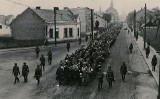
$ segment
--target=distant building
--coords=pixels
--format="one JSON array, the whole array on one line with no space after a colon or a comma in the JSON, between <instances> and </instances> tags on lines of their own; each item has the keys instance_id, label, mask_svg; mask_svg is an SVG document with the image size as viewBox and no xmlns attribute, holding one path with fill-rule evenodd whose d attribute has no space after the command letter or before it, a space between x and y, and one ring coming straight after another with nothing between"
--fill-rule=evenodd
<instances>
[{"instance_id":1,"label":"distant building","mask_svg":"<svg viewBox=\"0 0 160 99\"><path fill-rule=\"evenodd\" d=\"M12 35L11 36L11 31L10 27L4 24L0 23L0 37L11 37Z\"/></svg>"},{"instance_id":2,"label":"distant building","mask_svg":"<svg viewBox=\"0 0 160 99\"><path fill-rule=\"evenodd\" d=\"M113 2L113 0L111 0L110 7L105 11L101 11L101 7L100 6L100 10L96 12L95 13L102 17L104 17L102 16L106 13L111 14L111 19L110 23L118 22L119 21L119 17L118 12L114 7Z\"/></svg>"},{"instance_id":3,"label":"distant building","mask_svg":"<svg viewBox=\"0 0 160 99\"><path fill-rule=\"evenodd\" d=\"M118 22L119 21L118 12L114 7L113 2L113 0L111 0L111 2L110 6L106 11L106 13L111 14L111 23Z\"/></svg>"},{"instance_id":4,"label":"distant building","mask_svg":"<svg viewBox=\"0 0 160 99\"><path fill-rule=\"evenodd\" d=\"M91 32L91 9L87 7L79 7L77 8L69 8L73 13L74 14L78 14L81 22L81 34L82 36L87 35L85 34ZM68 9L66 6L65 9Z\"/></svg>"},{"instance_id":5,"label":"distant building","mask_svg":"<svg viewBox=\"0 0 160 99\"><path fill-rule=\"evenodd\" d=\"M107 21L104 20L103 17L102 17L99 15L95 13L94 16L94 25L95 27L95 22L98 21L99 21L99 27L106 27L107 25Z\"/></svg>"},{"instance_id":6,"label":"distant building","mask_svg":"<svg viewBox=\"0 0 160 99\"><path fill-rule=\"evenodd\" d=\"M50 9L40 9L40 7L38 7L35 9L27 8L24 12L17 16L13 22L11 24L12 34L15 40L43 40L48 39L48 41L53 42L54 42L55 37L54 18L54 10ZM70 10L66 9L62 10L57 10L56 19L56 35L57 41L71 40L78 39L80 36L80 25L79 16L75 14L73 14Z\"/></svg>"},{"instance_id":7,"label":"distant building","mask_svg":"<svg viewBox=\"0 0 160 99\"><path fill-rule=\"evenodd\" d=\"M11 33L10 24L14 19L15 17L13 15L3 16L5 15L0 15L0 37L7 37L5 36L10 37L11 37Z\"/></svg>"}]
</instances>

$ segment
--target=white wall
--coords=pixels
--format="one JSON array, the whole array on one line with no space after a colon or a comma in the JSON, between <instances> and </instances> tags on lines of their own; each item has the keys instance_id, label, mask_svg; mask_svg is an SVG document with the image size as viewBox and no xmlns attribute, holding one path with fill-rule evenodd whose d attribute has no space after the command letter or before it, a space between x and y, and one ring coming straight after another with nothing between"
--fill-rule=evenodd
<instances>
[{"instance_id":1,"label":"white wall","mask_svg":"<svg viewBox=\"0 0 160 99\"><path fill-rule=\"evenodd\" d=\"M57 41L68 40L74 39L78 39L79 38L78 35L78 30L77 30L79 26L79 31L80 29L80 24L76 25L64 25L60 24L60 25L57 24L56 28L59 28L59 38L57 38ZM50 24L49 26L48 24L47 31L47 35L48 41L54 41L55 40L54 36L55 38L54 34L55 36L54 31L54 24ZM73 37L69 37L65 38L64 35L64 28L68 28L68 37L69 35L69 28L72 28L73 30L72 29L73 33ZM53 29L53 38L50 38L50 35L49 30L52 29Z\"/></svg>"},{"instance_id":2,"label":"white wall","mask_svg":"<svg viewBox=\"0 0 160 99\"><path fill-rule=\"evenodd\" d=\"M0 24L1 27L2 25L2 29L0 29L0 36L3 37L3 36L6 37L4 36L11 37L11 31L10 27L6 25Z\"/></svg>"}]
</instances>

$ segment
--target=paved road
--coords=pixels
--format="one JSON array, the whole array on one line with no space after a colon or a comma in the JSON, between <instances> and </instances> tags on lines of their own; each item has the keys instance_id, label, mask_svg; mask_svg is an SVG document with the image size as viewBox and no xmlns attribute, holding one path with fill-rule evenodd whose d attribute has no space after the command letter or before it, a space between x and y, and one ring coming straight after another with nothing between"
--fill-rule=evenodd
<instances>
[{"instance_id":1,"label":"paved road","mask_svg":"<svg viewBox=\"0 0 160 99\"><path fill-rule=\"evenodd\" d=\"M11 74L2 79L5 81L0 81L0 93L0 97L2 97L8 99L156 99L157 91L157 86L155 81L149 72L146 64L135 42L135 41L132 40L132 36L127 33L123 30L122 30L116 41L115 45L112 47L111 52L110 58L107 59L103 66L103 70L107 72L107 65L111 65L115 75L115 83L114 83L112 88L108 88L108 84L105 78L102 91L99 92L97 89L97 80L95 80L88 86L83 87L75 86L57 86L58 83L55 79L55 74L56 70L59 65L58 62L59 64L60 59L64 58L65 53L66 55L66 50L63 46L60 48L55 49L53 66L47 67L48 69L44 74L40 86L37 87L36 84L35 80L30 79L30 82L26 84L20 83L14 86L12 82L14 80L10 78ZM6 73L12 72L11 71L11 67L14 62L18 60L20 65L25 60L29 61L29 65L34 67L30 67L34 70L35 66L34 65L39 61L34 57L34 53L25 51L27 52L22 51L24 52L8 53L4 53L4 57L0 56L1 62L2 72L6 69ZM129 72L126 79L126 83L121 81L120 71L119 73L120 65L124 60L127 64ZM128 48L130 42L133 42L134 48L133 53L131 54L129 53ZM45 49L43 53L47 53ZM7 65L6 68L2 64ZM78 48L75 45L74 49ZM2 86L4 85L5 87Z\"/></svg>"},{"instance_id":2,"label":"paved road","mask_svg":"<svg viewBox=\"0 0 160 99\"><path fill-rule=\"evenodd\" d=\"M55 80L55 74L54 76L55 69L54 69L50 71L54 74L49 73L46 79L44 80L43 85L37 88L36 97L33 98L37 98L56 99L156 99L157 91L157 86L155 81L149 72L146 64L142 57L137 45L136 46L136 42L131 39L133 39L131 35L127 34L126 31L122 30L116 41L115 45L112 47L111 51L111 55L109 59L107 59L103 66L103 67L104 72L107 71L107 65L111 65L113 70L114 70L116 80L111 89L107 87L109 86L105 78L102 91L99 92L97 89L97 80L93 81L89 86L82 87L76 86L57 86L57 82ZM120 65L124 60L127 64L129 72L126 79L126 83L121 81L120 71L119 73ZM131 54L129 53L128 48L130 42L133 42L134 48L133 53Z\"/></svg>"},{"instance_id":3,"label":"paved road","mask_svg":"<svg viewBox=\"0 0 160 99\"><path fill-rule=\"evenodd\" d=\"M40 63L39 61L40 60L36 58L35 55L34 49L27 49L29 50L11 51L4 51L0 52L0 99L28 99L31 94L32 96L32 91L30 90L37 88L36 83L37 83L35 79L32 78L34 74L34 71L36 67L36 65ZM69 54L82 46L78 45L78 42L72 42L71 45L71 51L68 53L66 49L66 44L58 44L55 48L54 44L53 46L45 47L41 47L41 50L40 55L42 54L47 55L47 53L49 49L52 50L53 54L53 63L52 65L48 65L47 63L46 70L43 74L42 80L49 72L54 68L56 69L61 59L63 59L67 53ZM12 74L12 69L15 62L17 62L21 72L21 68L24 61L25 62L29 65L30 71L29 78L29 82L25 84L21 82L23 82L23 77L20 77L20 83L19 83L15 85L13 84L14 82L14 77ZM86 44L87 43L83 42L82 45ZM53 75L56 73L52 73Z\"/></svg>"}]
</instances>

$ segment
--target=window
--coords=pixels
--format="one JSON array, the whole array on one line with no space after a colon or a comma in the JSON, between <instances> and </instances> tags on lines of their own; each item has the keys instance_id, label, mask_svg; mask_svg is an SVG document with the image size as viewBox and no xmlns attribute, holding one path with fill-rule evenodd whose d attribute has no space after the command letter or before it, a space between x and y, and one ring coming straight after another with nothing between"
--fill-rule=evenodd
<instances>
[{"instance_id":1,"label":"window","mask_svg":"<svg viewBox=\"0 0 160 99\"><path fill-rule=\"evenodd\" d=\"M0 29L2 29L2 25L0 25Z\"/></svg>"},{"instance_id":2,"label":"window","mask_svg":"<svg viewBox=\"0 0 160 99\"><path fill-rule=\"evenodd\" d=\"M53 38L53 29L50 29L49 32L50 33L49 37L52 38Z\"/></svg>"},{"instance_id":3,"label":"window","mask_svg":"<svg viewBox=\"0 0 160 99\"><path fill-rule=\"evenodd\" d=\"M68 29L66 28L64 28L64 36L65 38L68 37Z\"/></svg>"},{"instance_id":4,"label":"window","mask_svg":"<svg viewBox=\"0 0 160 99\"><path fill-rule=\"evenodd\" d=\"M73 37L73 29L71 28L69 28L69 37Z\"/></svg>"},{"instance_id":5,"label":"window","mask_svg":"<svg viewBox=\"0 0 160 99\"><path fill-rule=\"evenodd\" d=\"M56 28L56 38L59 38L59 28Z\"/></svg>"}]
</instances>

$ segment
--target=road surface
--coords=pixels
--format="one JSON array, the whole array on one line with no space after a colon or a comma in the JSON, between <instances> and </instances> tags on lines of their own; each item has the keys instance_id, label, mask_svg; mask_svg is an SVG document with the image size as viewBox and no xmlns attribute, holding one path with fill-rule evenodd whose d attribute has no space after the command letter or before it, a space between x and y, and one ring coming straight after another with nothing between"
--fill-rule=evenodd
<instances>
[{"instance_id":1,"label":"road surface","mask_svg":"<svg viewBox=\"0 0 160 99\"><path fill-rule=\"evenodd\" d=\"M104 77L103 89L100 91L98 91L97 86L97 81L96 79L87 86L75 86L77 85L71 86L58 86L57 87L58 83L55 79L55 73L61 59L64 58L67 52L66 51L65 46L60 46L53 49L52 48L53 54L53 65L51 66L47 65L47 71L45 71L43 75L41 84L38 86L36 86L36 82L33 78L32 80L33 73L30 74L29 78L29 82L27 84L22 83L23 79L24 78L20 77L21 81L21 82L16 85L13 84L13 77L11 73L11 70L13 66L13 63L18 61L19 66L21 67L22 63L26 60L29 65L31 70L31 72L35 72L34 71L36 64L40 61L35 58L35 54L31 51L13 52L2 53L0 56L1 61L0 62L0 80L0 89L0 99L56 99L156 99L157 91L158 86L157 85L154 78L152 77L146 64L135 41L133 40L132 36L122 29L121 32L117 38L115 44L111 49L111 54L109 58L107 59L103 65L103 69L105 73L107 70L107 65L111 65L115 75L115 83L114 83L112 88L109 88L108 85L107 81ZM122 62L126 62L128 69L128 74L126 77L126 81L124 82L121 81L121 77L119 69ZM129 52L128 47L131 42L132 42L134 47L133 52L131 55ZM72 52L73 51L79 47L77 44L73 44ZM48 48L44 49L42 53L46 54L48 50Z\"/></svg>"}]
</instances>

